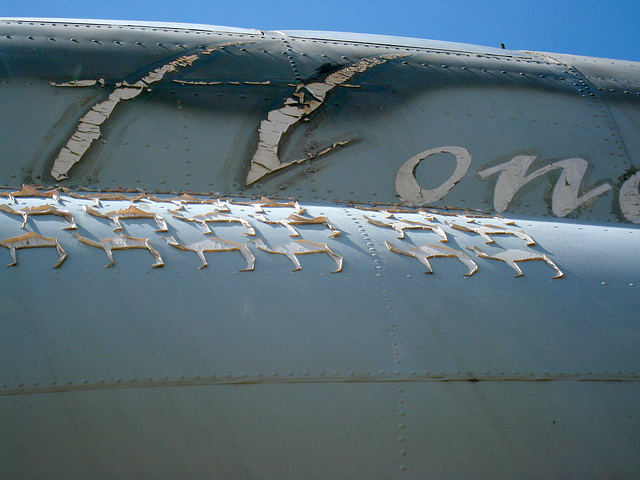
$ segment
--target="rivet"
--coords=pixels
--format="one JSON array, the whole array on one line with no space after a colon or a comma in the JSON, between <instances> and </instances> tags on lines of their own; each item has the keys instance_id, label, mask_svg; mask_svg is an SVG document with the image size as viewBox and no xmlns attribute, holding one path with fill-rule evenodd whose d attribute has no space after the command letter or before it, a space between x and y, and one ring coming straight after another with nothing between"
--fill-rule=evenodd
<instances>
[{"instance_id":1,"label":"rivet","mask_svg":"<svg viewBox=\"0 0 640 480\"><path fill-rule=\"evenodd\" d=\"M129 380L130 383L135 383L137 380L137 378L135 377L130 377Z\"/></svg>"},{"instance_id":2,"label":"rivet","mask_svg":"<svg viewBox=\"0 0 640 480\"><path fill-rule=\"evenodd\" d=\"M33 381L32 380L31 385L34 387L38 386L38 382L37 381Z\"/></svg>"},{"instance_id":3,"label":"rivet","mask_svg":"<svg viewBox=\"0 0 640 480\"><path fill-rule=\"evenodd\" d=\"M398 436L398 441L401 442L405 442L406 440L406 438L402 436Z\"/></svg>"},{"instance_id":4,"label":"rivet","mask_svg":"<svg viewBox=\"0 0 640 480\"><path fill-rule=\"evenodd\" d=\"M290 377L292 377L294 375L292 371L287 371L286 375Z\"/></svg>"},{"instance_id":5,"label":"rivet","mask_svg":"<svg viewBox=\"0 0 640 480\"><path fill-rule=\"evenodd\" d=\"M224 375L224 377L228 378L228 379L232 377L232 374L228 372L227 371ZM277 376L277 373L274 372L274 376Z\"/></svg>"},{"instance_id":6,"label":"rivet","mask_svg":"<svg viewBox=\"0 0 640 480\"><path fill-rule=\"evenodd\" d=\"M54 380L51 380L49 383L50 386L54 386L58 383Z\"/></svg>"},{"instance_id":7,"label":"rivet","mask_svg":"<svg viewBox=\"0 0 640 480\"><path fill-rule=\"evenodd\" d=\"M403 417L407 416L405 415L407 414L403 411L402 410L398 411L398 416Z\"/></svg>"},{"instance_id":8,"label":"rivet","mask_svg":"<svg viewBox=\"0 0 640 480\"><path fill-rule=\"evenodd\" d=\"M303 376L308 376L309 374L309 372L305 370L303 370L302 373Z\"/></svg>"},{"instance_id":9,"label":"rivet","mask_svg":"<svg viewBox=\"0 0 640 480\"><path fill-rule=\"evenodd\" d=\"M198 380L196 379L200 379L200 375L198 374L194 374L193 377L193 379ZM149 376L148 379L150 378Z\"/></svg>"},{"instance_id":10,"label":"rivet","mask_svg":"<svg viewBox=\"0 0 640 480\"><path fill-rule=\"evenodd\" d=\"M399 469L401 470L399 471L403 471L403 472L407 470L407 467L404 465L400 465Z\"/></svg>"},{"instance_id":11,"label":"rivet","mask_svg":"<svg viewBox=\"0 0 640 480\"><path fill-rule=\"evenodd\" d=\"M21 382L19 382L16 384L18 388L21 388L25 385Z\"/></svg>"},{"instance_id":12,"label":"rivet","mask_svg":"<svg viewBox=\"0 0 640 480\"><path fill-rule=\"evenodd\" d=\"M180 374L176 377L180 380L184 380L184 378L185 378L183 374Z\"/></svg>"},{"instance_id":13,"label":"rivet","mask_svg":"<svg viewBox=\"0 0 640 480\"><path fill-rule=\"evenodd\" d=\"M325 374L325 372L321 370L318 372L319 377L320 376L324 376Z\"/></svg>"},{"instance_id":14,"label":"rivet","mask_svg":"<svg viewBox=\"0 0 640 480\"><path fill-rule=\"evenodd\" d=\"M119 377L114 377L114 383L121 383L121 378Z\"/></svg>"},{"instance_id":15,"label":"rivet","mask_svg":"<svg viewBox=\"0 0 640 480\"><path fill-rule=\"evenodd\" d=\"M99 378L97 379L98 383L103 384L105 383L105 379L103 378Z\"/></svg>"},{"instance_id":16,"label":"rivet","mask_svg":"<svg viewBox=\"0 0 640 480\"><path fill-rule=\"evenodd\" d=\"M355 375L355 371L351 370L349 370L348 373L349 376L353 376Z\"/></svg>"},{"instance_id":17,"label":"rivet","mask_svg":"<svg viewBox=\"0 0 640 480\"><path fill-rule=\"evenodd\" d=\"M407 454L406 450L403 449L399 451L399 454L402 456L406 456Z\"/></svg>"},{"instance_id":18,"label":"rivet","mask_svg":"<svg viewBox=\"0 0 640 480\"><path fill-rule=\"evenodd\" d=\"M168 381L168 376L164 375L161 378L162 381L164 382Z\"/></svg>"},{"instance_id":19,"label":"rivet","mask_svg":"<svg viewBox=\"0 0 640 480\"><path fill-rule=\"evenodd\" d=\"M2 383L1 385L0 383L0 388L4 389L7 388L7 384L6 383Z\"/></svg>"}]
</instances>

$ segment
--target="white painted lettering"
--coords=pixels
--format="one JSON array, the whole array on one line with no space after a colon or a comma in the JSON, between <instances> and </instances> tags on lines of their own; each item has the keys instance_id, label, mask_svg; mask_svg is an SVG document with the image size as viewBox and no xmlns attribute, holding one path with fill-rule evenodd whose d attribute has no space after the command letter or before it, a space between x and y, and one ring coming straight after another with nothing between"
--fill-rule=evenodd
<instances>
[{"instance_id":1,"label":"white painted lettering","mask_svg":"<svg viewBox=\"0 0 640 480\"><path fill-rule=\"evenodd\" d=\"M416 204L429 204L441 199L462 179L468 170L471 164L471 157L469 153L465 148L453 146L446 146L427 150L416 155L403 164L397 173L395 182L396 188L396 192L403 201L410 202ZM415 169L421 161L430 156L439 153L448 153L454 155L456 162L456 168L450 178L436 189L428 190L421 188L418 183L415 176Z\"/></svg>"}]
</instances>

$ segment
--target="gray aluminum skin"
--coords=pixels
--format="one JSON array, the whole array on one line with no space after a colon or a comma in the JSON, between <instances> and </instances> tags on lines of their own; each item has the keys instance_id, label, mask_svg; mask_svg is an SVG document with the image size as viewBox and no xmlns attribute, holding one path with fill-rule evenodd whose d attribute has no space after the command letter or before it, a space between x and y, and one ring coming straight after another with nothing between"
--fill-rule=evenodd
<instances>
[{"instance_id":1,"label":"gray aluminum skin","mask_svg":"<svg viewBox=\"0 0 640 480\"><path fill-rule=\"evenodd\" d=\"M3 478L275 478L637 478L640 473L640 191L640 63L491 48L434 41L328 32L267 32L220 27L79 20L5 19L0 20L0 244L7 265L14 246L17 264L0 272L0 464ZM208 266L194 252L206 245L246 245L256 261L253 269L241 250L202 253ZM282 253L317 249L321 253L285 256L268 253L280 245ZM98 243L126 248L113 251L113 265ZM35 215L45 204L65 213Z\"/></svg>"}]
</instances>

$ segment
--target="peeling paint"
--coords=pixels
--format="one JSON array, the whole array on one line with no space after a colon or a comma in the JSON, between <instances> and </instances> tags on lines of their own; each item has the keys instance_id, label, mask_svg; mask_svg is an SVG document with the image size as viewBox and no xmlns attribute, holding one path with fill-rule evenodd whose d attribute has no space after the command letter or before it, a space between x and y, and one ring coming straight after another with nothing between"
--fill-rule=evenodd
<instances>
[{"instance_id":1,"label":"peeling paint","mask_svg":"<svg viewBox=\"0 0 640 480\"><path fill-rule=\"evenodd\" d=\"M139 194L134 196L130 196L120 193L105 193L85 194L85 195L72 192L67 194L72 198L87 200L93 200L94 206L98 207L101 205L101 201L125 201L136 202L142 200L146 198L146 194Z\"/></svg>"},{"instance_id":2,"label":"peeling paint","mask_svg":"<svg viewBox=\"0 0 640 480\"><path fill-rule=\"evenodd\" d=\"M594 188L580 197L579 192L583 178L589 166L588 162L581 158L571 158L552 163L526 175L527 170L537 157L522 155L515 157L510 161L497 166L479 171L478 175L483 178L499 172L500 174L496 182L494 193L494 209L501 213L505 211L516 194L525 184L553 170L561 168L562 172L554 188L552 196L552 208L553 214L559 217L564 217L580 206L596 198L612 188L611 184L605 183Z\"/></svg>"},{"instance_id":3,"label":"peeling paint","mask_svg":"<svg viewBox=\"0 0 640 480\"><path fill-rule=\"evenodd\" d=\"M15 210L8 205L4 205L0 205L0 211L14 215L22 216L23 220L21 228L25 229L29 216L48 215L54 215L64 217L71 225L62 229L66 230L75 230L77 227L74 215L67 210L58 209L58 208L52 205L45 205L30 207L26 207L19 210Z\"/></svg>"},{"instance_id":4,"label":"peeling paint","mask_svg":"<svg viewBox=\"0 0 640 480\"><path fill-rule=\"evenodd\" d=\"M36 198L50 198L57 202L59 201L60 191L56 189L52 190L45 191L41 191L32 186L28 185L23 185L19 191L15 191L2 194L7 196L11 201L15 203L15 198L27 198L31 197Z\"/></svg>"},{"instance_id":5,"label":"peeling paint","mask_svg":"<svg viewBox=\"0 0 640 480\"><path fill-rule=\"evenodd\" d=\"M50 85L57 87L85 87L94 86L99 82L102 86L105 83L103 79L97 80L92 80L89 79L85 80L76 80L62 83L50 82Z\"/></svg>"},{"instance_id":6,"label":"peeling paint","mask_svg":"<svg viewBox=\"0 0 640 480\"><path fill-rule=\"evenodd\" d=\"M396 192L403 201L415 204L429 204L437 201L443 198L464 176L467 172L471 164L472 158L468 151L464 147L450 146L432 148L422 152L409 159L401 166L396 175L395 184ZM438 187L431 190L427 190L420 187L415 176L415 171L419 163L430 156L445 153L453 155L456 161L456 168L448 180Z\"/></svg>"},{"instance_id":7,"label":"peeling paint","mask_svg":"<svg viewBox=\"0 0 640 480\"><path fill-rule=\"evenodd\" d=\"M151 266L154 268L163 267L164 264L158 251L153 247L148 239L144 238L136 238L121 234L117 237L104 239L97 242L74 232L74 235L80 242L94 247L103 249L111 262L104 268L109 268L115 264L111 250L140 249L147 249L155 257L155 263Z\"/></svg>"},{"instance_id":8,"label":"peeling paint","mask_svg":"<svg viewBox=\"0 0 640 480\"><path fill-rule=\"evenodd\" d=\"M79 162L94 142L101 137L100 127L110 116L120 102L132 99L139 95L152 84L161 81L166 74L177 71L178 69L192 66L195 61L199 59L203 53L183 56L148 73L139 80L131 85L124 82L116 85L115 90L109 95L108 99L95 105L81 118L75 131L67 143L58 154L54 162L51 172L52 177L59 181L67 178L70 169ZM212 47L204 52L210 52L217 49Z\"/></svg>"},{"instance_id":9,"label":"peeling paint","mask_svg":"<svg viewBox=\"0 0 640 480\"><path fill-rule=\"evenodd\" d=\"M420 247L411 248L407 251L398 249L389 241L385 241L385 244L388 249L396 253L414 257L427 267L427 273L433 273L432 268L428 261L428 258L441 257L454 257L469 268L469 273L463 275L470 276L476 273L478 268L476 263L467 255L464 252L446 247L430 244L426 244Z\"/></svg>"},{"instance_id":10,"label":"peeling paint","mask_svg":"<svg viewBox=\"0 0 640 480\"><path fill-rule=\"evenodd\" d=\"M239 271L253 271L255 264L255 257L246 244L239 243L222 239L218 237L210 237L206 239L186 245L182 245L177 242L173 236L163 238L168 244L178 249L195 252L201 260L203 264L199 269L206 268L208 264L203 252L218 252L239 251L247 262L247 267Z\"/></svg>"},{"instance_id":11,"label":"peeling paint","mask_svg":"<svg viewBox=\"0 0 640 480\"><path fill-rule=\"evenodd\" d=\"M328 93L336 87L344 84L355 75L363 72L370 68L384 63L388 60L411 55L409 54L389 54L373 58L366 58L350 66L328 75L323 82L295 85L295 91L292 96L285 100L283 107L269 112L267 118L261 122L258 132L259 138L257 150L252 159L250 169L247 176L246 183L248 185L273 172L308 160L309 157L282 163L279 157L279 146L282 138L292 126L306 118L323 104ZM320 153L323 154L347 143L337 142Z\"/></svg>"},{"instance_id":12,"label":"peeling paint","mask_svg":"<svg viewBox=\"0 0 640 480\"><path fill-rule=\"evenodd\" d=\"M45 237L34 232L30 232L21 236L0 240L0 245L9 249L13 262L7 265L9 267L17 265L16 250L26 248L55 247L59 255L59 261L52 268L58 268L63 264L67 257L58 240L54 238Z\"/></svg>"},{"instance_id":13,"label":"peeling paint","mask_svg":"<svg viewBox=\"0 0 640 480\"><path fill-rule=\"evenodd\" d=\"M636 224L640 224L640 193L639 189L640 183L640 172L638 172L625 181L620 189L619 200L621 211L625 218L631 222Z\"/></svg>"},{"instance_id":14,"label":"peeling paint","mask_svg":"<svg viewBox=\"0 0 640 480\"><path fill-rule=\"evenodd\" d=\"M173 82L176 83L184 85L199 85L204 86L219 85L223 82L217 81L192 81L180 80L174 79Z\"/></svg>"},{"instance_id":15,"label":"peeling paint","mask_svg":"<svg viewBox=\"0 0 640 480\"><path fill-rule=\"evenodd\" d=\"M430 230L432 231L441 237L440 243L448 242L448 237L440 225L432 225L414 221L394 219L393 215L391 217L393 220L386 222L373 219L363 214L363 218L369 223L377 226L394 229L399 234L397 238L402 240L405 236L404 229L413 229Z\"/></svg>"},{"instance_id":16,"label":"peeling paint","mask_svg":"<svg viewBox=\"0 0 640 480\"><path fill-rule=\"evenodd\" d=\"M510 249L493 255L489 255L481 251L476 245L472 247L466 247L470 250L474 251L479 257L492 259L502 261L506 263L518 273L514 277L519 277L524 275L516 262L539 260L546 262L555 271L556 275L552 278L556 279L563 277L563 272L558 267L547 255L532 251L514 249Z\"/></svg>"},{"instance_id":17,"label":"peeling paint","mask_svg":"<svg viewBox=\"0 0 640 480\"><path fill-rule=\"evenodd\" d=\"M206 230L203 234L207 235L213 233L207 224L210 223L240 223L247 231L244 235L255 236L255 231L252 225L244 218L230 215L218 212L211 212L204 214L187 217L178 213L178 210L168 210L174 218L187 222L194 222L203 226Z\"/></svg>"},{"instance_id":18,"label":"peeling paint","mask_svg":"<svg viewBox=\"0 0 640 480\"><path fill-rule=\"evenodd\" d=\"M229 208L219 199L200 199L188 194L184 194L180 196L172 198L161 198L154 196L145 197L147 200L158 203L172 203L178 207L176 211L183 210L186 204L190 204L209 205L213 205L217 207L216 213L225 212L230 212Z\"/></svg>"},{"instance_id":19,"label":"peeling paint","mask_svg":"<svg viewBox=\"0 0 640 480\"><path fill-rule=\"evenodd\" d=\"M297 271L302 269L296 255L319 253L326 253L330 258L336 262L338 268L330 273L338 273L342 271L343 263L343 257L337 254L330 249L326 243L321 244L304 240L294 240L290 243L278 246L274 249L269 247L260 239L256 239L251 241L261 250L271 253L285 255L293 263L295 268L291 271Z\"/></svg>"},{"instance_id":20,"label":"peeling paint","mask_svg":"<svg viewBox=\"0 0 640 480\"><path fill-rule=\"evenodd\" d=\"M138 219L153 219L159 228L155 232L167 232L168 230L165 220L161 216L156 213L146 212L134 206L119 210L106 213L102 213L91 207L85 206L83 208L87 213L96 217L108 219L112 220L116 226L113 232L118 232L124 230L119 220Z\"/></svg>"},{"instance_id":21,"label":"peeling paint","mask_svg":"<svg viewBox=\"0 0 640 480\"><path fill-rule=\"evenodd\" d=\"M267 197L262 197L258 199L247 202L243 202L230 199L229 203L236 205L243 205L252 206L256 209L256 213L265 213L264 208L294 208L297 214L302 215L307 209L300 207L300 206L296 199L288 202L279 202L271 199Z\"/></svg>"},{"instance_id":22,"label":"peeling paint","mask_svg":"<svg viewBox=\"0 0 640 480\"><path fill-rule=\"evenodd\" d=\"M339 236L341 232L334 227L326 216L310 217L303 217L294 213L283 219L275 220L269 220L263 215L256 215L253 217L267 224L275 224L284 226L291 232L291 236L299 236L299 232L292 227L302 225L326 225L332 232L328 237L333 238Z\"/></svg>"},{"instance_id":23,"label":"peeling paint","mask_svg":"<svg viewBox=\"0 0 640 480\"><path fill-rule=\"evenodd\" d=\"M488 224L484 225L478 225L464 226L453 223L445 222L446 225L457 230L478 234L485 239L487 244L494 243L494 241L489 235L513 235L525 241L527 246L532 246L537 243L527 234L522 230L509 230L503 227Z\"/></svg>"}]
</instances>

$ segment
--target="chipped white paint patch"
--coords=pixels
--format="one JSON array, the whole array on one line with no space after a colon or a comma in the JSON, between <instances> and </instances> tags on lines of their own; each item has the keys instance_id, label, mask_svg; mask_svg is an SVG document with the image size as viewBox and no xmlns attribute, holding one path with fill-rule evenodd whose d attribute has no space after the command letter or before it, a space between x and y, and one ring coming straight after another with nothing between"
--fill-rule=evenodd
<instances>
[{"instance_id":1,"label":"chipped white paint patch","mask_svg":"<svg viewBox=\"0 0 640 480\"><path fill-rule=\"evenodd\" d=\"M176 210L168 210L174 218L187 222L194 222L202 225L205 229L204 235L213 233L207 224L210 223L240 223L247 231L244 235L255 236L255 231L252 225L244 218L214 211L204 214L196 215L188 217L181 214Z\"/></svg>"},{"instance_id":2,"label":"chipped white paint patch","mask_svg":"<svg viewBox=\"0 0 640 480\"><path fill-rule=\"evenodd\" d=\"M547 255L532 251L514 249L510 249L493 255L489 255L481 251L477 246L467 247L467 248L477 253L479 257L492 259L502 261L506 263L517 272L516 277L519 277L524 275L522 271L516 263L526 261L541 260L547 263L554 270L557 276L551 277L555 279L563 277L563 272L558 267Z\"/></svg>"},{"instance_id":3,"label":"chipped white paint patch","mask_svg":"<svg viewBox=\"0 0 640 480\"><path fill-rule=\"evenodd\" d=\"M261 122L259 129L259 137L258 148L251 161L250 169L247 176L246 183L248 185L273 172L310 159L304 158L287 162L282 162L279 157L279 145L282 138L292 126L308 116L323 104L328 93L335 88L344 84L355 75L363 72L370 68L384 63L388 60L411 55L409 54L389 54L374 58L367 58L329 75L324 82L316 82L308 84L300 84L295 86L295 91L291 97L285 100L284 106L279 109L270 111L266 119ZM319 155L345 144L344 142L337 142L327 149L323 150Z\"/></svg>"},{"instance_id":4,"label":"chipped white paint patch","mask_svg":"<svg viewBox=\"0 0 640 480\"><path fill-rule=\"evenodd\" d=\"M30 232L21 236L3 240L0 241L0 245L9 249L13 262L6 266L10 267L17 265L16 250L26 248L55 247L59 255L59 261L52 268L56 268L60 267L67 257L67 255L56 238L51 238L40 235L33 232Z\"/></svg>"},{"instance_id":5,"label":"chipped white paint patch","mask_svg":"<svg viewBox=\"0 0 640 480\"><path fill-rule=\"evenodd\" d=\"M132 205L125 209L103 213L85 205L83 208L87 213L93 216L101 218L110 219L116 226L113 232L118 232L124 230L119 220L138 219L153 219L159 228L155 232L167 232L168 230L165 220L157 213L146 212Z\"/></svg>"},{"instance_id":6,"label":"chipped white paint patch","mask_svg":"<svg viewBox=\"0 0 640 480\"><path fill-rule=\"evenodd\" d=\"M77 227L74 215L67 210L59 209L55 206L46 204L32 207L26 207L19 210L15 210L8 205L2 204L4 205L0 205L0 211L10 214L22 216L23 222L21 228L26 229L27 222L29 216L48 215L63 216L71 225L62 229L66 230L75 230Z\"/></svg>"},{"instance_id":7,"label":"chipped white paint patch","mask_svg":"<svg viewBox=\"0 0 640 480\"><path fill-rule=\"evenodd\" d=\"M433 273L432 268L427 258L444 257L454 257L469 268L469 273L463 275L470 276L476 273L478 269L477 264L468 256L464 252L443 246L428 244L405 251L399 249L388 241L385 242L386 247L391 251L416 258L428 269L427 273Z\"/></svg>"},{"instance_id":8,"label":"chipped white paint patch","mask_svg":"<svg viewBox=\"0 0 640 480\"><path fill-rule=\"evenodd\" d=\"M97 80L93 80L87 79L89 80L77 80L61 83L50 82L51 85L57 87L84 87L93 86L97 84L97 83L104 84L104 79Z\"/></svg>"},{"instance_id":9,"label":"chipped white paint patch","mask_svg":"<svg viewBox=\"0 0 640 480\"><path fill-rule=\"evenodd\" d=\"M74 235L80 242L94 247L103 249L111 262L104 268L109 268L115 264L113 257L112 250L137 249L148 249L155 259L155 263L151 266L154 268L165 266L159 252L153 247L148 239L144 238L136 238L121 234L117 237L104 239L98 242L82 236L74 232Z\"/></svg>"},{"instance_id":10,"label":"chipped white paint patch","mask_svg":"<svg viewBox=\"0 0 640 480\"><path fill-rule=\"evenodd\" d=\"M534 246L536 243L531 237L522 230L508 230L504 227L487 224L483 225L478 225L474 224L470 226L461 225L454 223L445 222L445 224L450 227L458 230L477 234L486 240L486 243L494 243L494 241L489 235L496 235L500 234L505 235L513 235L525 241L527 246Z\"/></svg>"},{"instance_id":11,"label":"chipped white paint patch","mask_svg":"<svg viewBox=\"0 0 640 480\"><path fill-rule=\"evenodd\" d=\"M636 224L640 224L640 193L639 189L640 183L640 172L638 172L625 181L620 189L619 200L621 211L625 218L631 222Z\"/></svg>"},{"instance_id":12,"label":"chipped white paint patch","mask_svg":"<svg viewBox=\"0 0 640 480\"><path fill-rule=\"evenodd\" d=\"M256 215L253 217L267 224L272 224L281 225L287 228L292 233L288 236L299 236L299 232L293 226L306 225L319 225L324 224L330 229L332 233L328 235L330 238L334 238L340 235L341 231L337 230L326 216L310 217L304 217L294 213L285 218L276 220L269 220L263 215Z\"/></svg>"},{"instance_id":13,"label":"chipped white paint patch","mask_svg":"<svg viewBox=\"0 0 640 480\"><path fill-rule=\"evenodd\" d=\"M399 234L397 238L402 240L405 236L404 229L415 229L428 230L432 231L441 237L441 242L444 243L448 241L447 235L446 234L440 225L434 224L428 224L407 220L401 220L397 219L392 215L387 215L387 218L392 219L388 222L373 219L363 214L363 218L369 223L381 227L392 228Z\"/></svg>"},{"instance_id":14,"label":"chipped white paint patch","mask_svg":"<svg viewBox=\"0 0 640 480\"><path fill-rule=\"evenodd\" d=\"M402 165L397 173L395 182L396 192L403 201L415 204L429 204L441 199L462 179L470 167L472 159L468 151L464 147L450 146L446 146L430 149L422 152L409 159ZM447 153L453 155L456 161L456 169L447 181L435 189L429 190L421 188L416 179L415 174L415 170L420 162L430 156L441 153Z\"/></svg>"},{"instance_id":15,"label":"chipped white paint patch","mask_svg":"<svg viewBox=\"0 0 640 480\"><path fill-rule=\"evenodd\" d=\"M301 266L295 255L322 253L326 253L329 257L335 261L338 268L330 273L338 273L342 271L343 263L343 257L337 254L330 249L326 243L322 244L303 240L294 240L287 244L281 245L275 248L269 248L261 239L251 241L261 250L275 254L283 254L293 263L295 267L293 271L301 270Z\"/></svg>"},{"instance_id":16,"label":"chipped white paint patch","mask_svg":"<svg viewBox=\"0 0 640 480\"><path fill-rule=\"evenodd\" d=\"M203 264L199 269L206 268L208 264L203 252L218 252L239 251L247 262L247 267L239 271L253 271L255 264L255 257L251 252L247 245L227 240L222 239L218 237L212 237L186 245L182 245L177 242L173 236L169 237L162 237L169 245L182 250L192 251L196 253L201 260Z\"/></svg>"}]
</instances>

